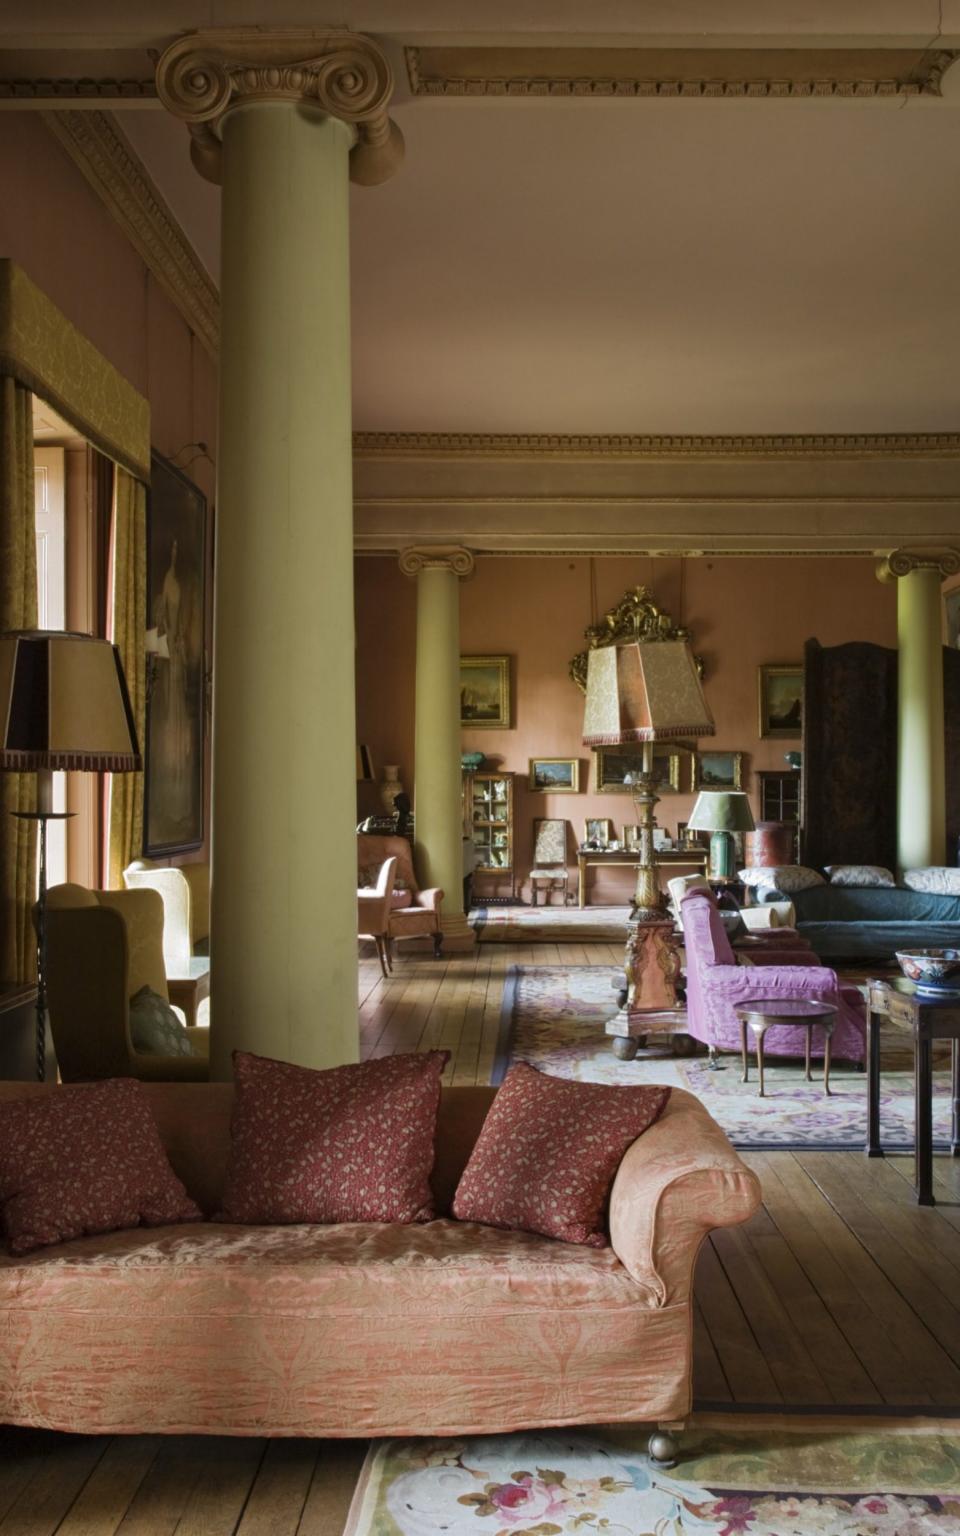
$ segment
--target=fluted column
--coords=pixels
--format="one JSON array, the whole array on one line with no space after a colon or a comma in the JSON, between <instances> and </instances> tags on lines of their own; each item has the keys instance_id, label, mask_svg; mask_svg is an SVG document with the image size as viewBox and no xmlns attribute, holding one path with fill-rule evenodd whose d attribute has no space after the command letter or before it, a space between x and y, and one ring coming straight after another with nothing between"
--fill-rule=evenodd
<instances>
[{"instance_id":1,"label":"fluted column","mask_svg":"<svg viewBox=\"0 0 960 1536\"><path fill-rule=\"evenodd\" d=\"M384 57L365 38L248 34L231 31L191 35L168 48L158 67L158 91L167 106L191 123L198 164L222 181L222 331L216 546L212 816L211 1011L212 1076L229 1077L235 1047L321 1068L357 1058L355 767L353 638L348 183L361 108L382 127L391 83Z\"/></svg>"},{"instance_id":2,"label":"fluted column","mask_svg":"<svg viewBox=\"0 0 960 1536\"><path fill-rule=\"evenodd\" d=\"M442 921L445 948L452 950L473 948L474 935L463 913L463 833L459 665L459 581L474 570L473 556L463 547L429 547L406 549L400 556L400 569L417 580L417 612L415 759L415 834L419 879L425 885L443 888Z\"/></svg>"},{"instance_id":3,"label":"fluted column","mask_svg":"<svg viewBox=\"0 0 960 1536\"><path fill-rule=\"evenodd\" d=\"M882 579L897 581L898 656L898 862L900 869L945 863L945 758L941 581L960 570L960 556L954 551L914 551L899 549L884 560L878 572Z\"/></svg>"}]
</instances>

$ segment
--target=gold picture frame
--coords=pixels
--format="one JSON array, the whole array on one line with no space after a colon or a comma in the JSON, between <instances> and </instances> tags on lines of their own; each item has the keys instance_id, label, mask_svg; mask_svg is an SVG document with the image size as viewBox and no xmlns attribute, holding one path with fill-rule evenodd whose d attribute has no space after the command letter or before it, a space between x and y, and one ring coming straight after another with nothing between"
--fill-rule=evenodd
<instances>
[{"instance_id":1,"label":"gold picture frame","mask_svg":"<svg viewBox=\"0 0 960 1536\"><path fill-rule=\"evenodd\" d=\"M596 749L595 786L596 793L632 793L633 786L625 781L626 774L642 772L643 748L639 744L623 747L600 747ZM673 744L655 742L653 750L654 769L660 769L662 776L658 787L663 792L679 792L682 754Z\"/></svg>"},{"instance_id":2,"label":"gold picture frame","mask_svg":"<svg viewBox=\"0 0 960 1536\"><path fill-rule=\"evenodd\" d=\"M510 657L506 655L460 655L460 725L465 728L509 729L511 724L510 699Z\"/></svg>"},{"instance_id":3,"label":"gold picture frame","mask_svg":"<svg viewBox=\"0 0 960 1536\"><path fill-rule=\"evenodd\" d=\"M605 818L586 818L584 824L585 831L584 838L584 846L597 841L603 848L607 848L614 839L614 828L612 819Z\"/></svg>"},{"instance_id":4,"label":"gold picture frame","mask_svg":"<svg viewBox=\"0 0 960 1536\"><path fill-rule=\"evenodd\" d=\"M802 663L792 664L763 664L758 670L759 710L759 734L761 738L798 739L802 736L804 671Z\"/></svg>"},{"instance_id":5,"label":"gold picture frame","mask_svg":"<svg viewBox=\"0 0 960 1536\"><path fill-rule=\"evenodd\" d=\"M694 790L705 789L722 789L741 790L743 786L743 753L738 751L705 750L697 753L694 759Z\"/></svg>"},{"instance_id":6,"label":"gold picture frame","mask_svg":"<svg viewBox=\"0 0 960 1536\"><path fill-rule=\"evenodd\" d=\"M579 758L543 757L529 758L529 788L532 793L577 793L579 789Z\"/></svg>"}]
</instances>

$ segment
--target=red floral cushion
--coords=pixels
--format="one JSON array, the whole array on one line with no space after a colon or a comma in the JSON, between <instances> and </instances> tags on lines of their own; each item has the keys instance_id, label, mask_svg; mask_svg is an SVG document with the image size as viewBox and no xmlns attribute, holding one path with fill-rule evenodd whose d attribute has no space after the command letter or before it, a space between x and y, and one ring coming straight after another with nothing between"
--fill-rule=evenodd
<instances>
[{"instance_id":1,"label":"red floral cushion","mask_svg":"<svg viewBox=\"0 0 960 1536\"><path fill-rule=\"evenodd\" d=\"M434 1159L434 1132L440 1096L440 1078L450 1052L434 1051L386 1057L325 1070L314 1070L242 1052L234 1052L235 1093L230 1158L222 1207L215 1220L260 1224L429 1221L434 1217L429 1179Z\"/></svg>"},{"instance_id":2,"label":"red floral cushion","mask_svg":"<svg viewBox=\"0 0 960 1536\"><path fill-rule=\"evenodd\" d=\"M456 1218L502 1228L530 1231L568 1242L603 1248L608 1242L604 1218L610 1188L625 1151L661 1114L671 1089L659 1085L611 1086L560 1079L519 1064L510 1069L493 1103L457 1188L452 1209Z\"/></svg>"},{"instance_id":3,"label":"red floral cushion","mask_svg":"<svg viewBox=\"0 0 960 1536\"><path fill-rule=\"evenodd\" d=\"M134 1227L164 1225L201 1219L201 1213L171 1168L147 1102L137 1080L124 1078L54 1090L49 1094L0 1103L0 1206L11 1253L19 1254L76 1237Z\"/></svg>"}]
</instances>

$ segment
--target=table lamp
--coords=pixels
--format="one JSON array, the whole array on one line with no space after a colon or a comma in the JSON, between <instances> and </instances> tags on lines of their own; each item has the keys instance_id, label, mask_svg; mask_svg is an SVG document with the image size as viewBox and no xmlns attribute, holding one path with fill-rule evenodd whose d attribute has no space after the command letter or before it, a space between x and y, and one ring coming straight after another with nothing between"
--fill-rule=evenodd
<instances>
[{"instance_id":1,"label":"table lamp","mask_svg":"<svg viewBox=\"0 0 960 1536\"><path fill-rule=\"evenodd\" d=\"M0 770L37 773L37 809L12 815L40 823L37 919L37 1076L42 1081L45 1075L46 869L46 822L71 814L53 811L53 772L67 770L110 772L136 771L142 767L132 710L118 647L89 635L60 631L14 631L0 634Z\"/></svg>"},{"instance_id":2,"label":"table lamp","mask_svg":"<svg viewBox=\"0 0 960 1536\"><path fill-rule=\"evenodd\" d=\"M710 847L710 877L719 880L732 879L735 871L735 856L734 833L754 831L755 824L747 795L742 791L700 791L687 825L689 830L707 831L711 832Z\"/></svg>"},{"instance_id":3,"label":"table lamp","mask_svg":"<svg viewBox=\"0 0 960 1536\"><path fill-rule=\"evenodd\" d=\"M643 748L642 771L631 776L639 822L639 855L633 917L641 922L661 918L665 905L657 877L653 843L654 807L658 800L653 765L653 742L659 740L712 735L716 729L702 690L695 660L685 640L666 640L597 647L589 651L583 741L590 746L641 743Z\"/></svg>"}]
</instances>

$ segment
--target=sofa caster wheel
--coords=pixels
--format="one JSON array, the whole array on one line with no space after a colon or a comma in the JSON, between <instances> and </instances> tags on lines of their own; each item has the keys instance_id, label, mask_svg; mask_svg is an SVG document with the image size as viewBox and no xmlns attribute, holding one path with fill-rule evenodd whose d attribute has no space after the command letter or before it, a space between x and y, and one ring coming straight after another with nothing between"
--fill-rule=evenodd
<instances>
[{"instance_id":1,"label":"sofa caster wheel","mask_svg":"<svg viewBox=\"0 0 960 1536\"><path fill-rule=\"evenodd\" d=\"M628 1061L632 1060L636 1057L638 1049L638 1041L634 1038L627 1036L614 1036L612 1042L612 1048L615 1055L618 1059Z\"/></svg>"},{"instance_id":2,"label":"sofa caster wheel","mask_svg":"<svg viewBox=\"0 0 960 1536\"><path fill-rule=\"evenodd\" d=\"M650 1461L658 1468L667 1469L675 1467L678 1449L678 1442L673 1434L663 1430L658 1430L650 1436L648 1444L648 1453Z\"/></svg>"}]
</instances>

